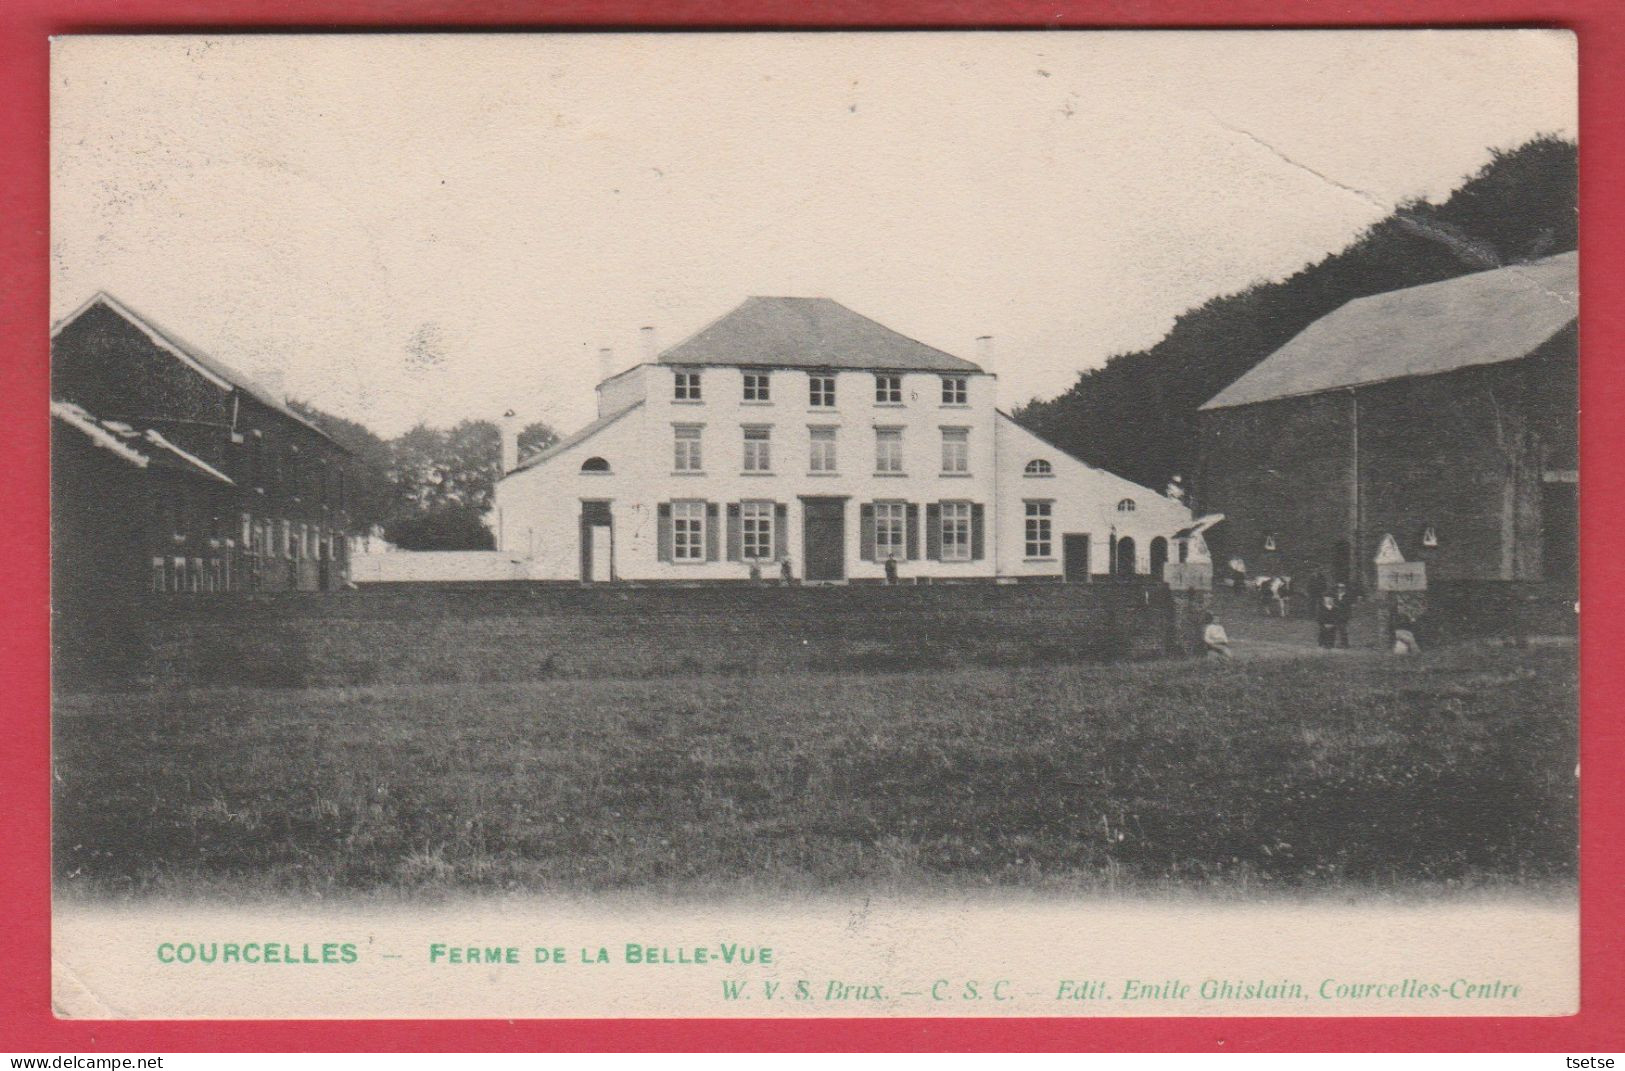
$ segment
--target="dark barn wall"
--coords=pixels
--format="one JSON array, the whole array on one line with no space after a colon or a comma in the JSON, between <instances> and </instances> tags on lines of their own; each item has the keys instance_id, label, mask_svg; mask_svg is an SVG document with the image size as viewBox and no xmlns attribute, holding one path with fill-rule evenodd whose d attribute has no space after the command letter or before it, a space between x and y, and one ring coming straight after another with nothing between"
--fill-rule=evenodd
<instances>
[{"instance_id":1,"label":"dark barn wall","mask_svg":"<svg viewBox=\"0 0 1625 1071\"><path fill-rule=\"evenodd\" d=\"M161 425L163 434L212 464L222 460L224 445L218 431L230 425L232 392L215 384L154 343L140 329L104 305L98 303L64 326L52 341L52 397L77 403L101 419L122 420L141 426Z\"/></svg>"},{"instance_id":2,"label":"dark barn wall","mask_svg":"<svg viewBox=\"0 0 1625 1071\"><path fill-rule=\"evenodd\" d=\"M1383 534L1393 535L1406 559L1427 561L1432 580L1539 580L1544 574L1542 472L1555 457L1570 456L1577 417L1568 391L1576 361L1561 337L1526 360L1204 413L1202 426L1203 458L1197 489L1199 510L1227 515L1209 538L1217 561L1239 552L1254 573L1283 572L1300 578L1329 567L1339 540L1352 545L1362 582L1371 583L1373 558ZM1422 546L1423 532L1431 525L1439 539L1436 549ZM1353 476L1358 441L1359 498L1356 520ZM1262 551L1265 535L1274 533L1278 550L1272 555Z\"/></svg>"},{"instance_id":3,"label":"dark barn wall","mask_svg":"<svg viewBox=\"0 0 1625 1071\"><path fill-rule=\"evenodd\" d=\"M1307 577L1315 568L1329 569L1337 542L1346 538L1349 516L1349 417L1347 396L1323 395L1263 403L1205 414L1202 426L1202 466L1196 478L1199 512L1224 512L1226 520L1206 534L1216 564L1221 568L1234 556L1240 556L1253 574ZM1277 550L1269 553L1262 548L1268 535L1274 535Z\"/></svg>"},{"instance_id":4,"label":"dark barn wall","mask_svg":"<svg viewBox=\"0 0 1625 1071\"><path fill-rule=\"evenodd\" d=\"M238 387L223 388L153 341L143 330L104 304L96 303L58 331L52 342L52 398L76 403L100 419L124 421L139 429L153 428L170 441L229 476L236 486L212 493L206 503L193 503L190 491L128 465L105 473L106 495L140 494L145 502L137 516L148 521L161 506L200 518L201 530L222 544L231 539L234 573L248 586L263 590L339 588L348 580L348 556L340 549L330 561L296 560L266 548L241 545L242 517L311 526L342 543L350 528L346 499L355 482L350 455L325 435ZM145 591L153 553L217 556L221 548L170 547L168 533L150 533L135 561L134 584ZM79 491L64 486L52 514L73 511ZM87 586L130 583L126 576L112 577L105 561L99 564L99 581L85 580Z\"/></svg>"}]
</instances>

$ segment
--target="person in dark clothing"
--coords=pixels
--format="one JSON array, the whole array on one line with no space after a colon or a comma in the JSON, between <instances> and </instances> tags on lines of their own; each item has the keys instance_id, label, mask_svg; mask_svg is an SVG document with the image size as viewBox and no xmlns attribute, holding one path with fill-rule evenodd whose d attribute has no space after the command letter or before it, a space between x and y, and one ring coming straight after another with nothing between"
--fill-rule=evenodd
<instances>
[{"instance_id":1,"label":"person in dark clothing","mask_svg":"<svg viewBox=\"0 0 1625 1071\"><path fill-rule=\"evenodd\" d=\"M1338 583L1335 588L1333 596L1334 607L1335 645L1345 649L1349 647L1349 627L1356 598L1345 583Z\"/></svg>"},{"instance_id":2,"label":"person in dark clothing","mask_svg":"<svg viewBox=\"0 0 1625 1071\"><path fill-rule=\"evenodd\" d=\"M1315 605L1315 616L1319 647L1330 648L1335 646L1337 633L1336 619L1338 610L1334 596L1328 593L1323 593Z\"/></svg>"}]
</instances>

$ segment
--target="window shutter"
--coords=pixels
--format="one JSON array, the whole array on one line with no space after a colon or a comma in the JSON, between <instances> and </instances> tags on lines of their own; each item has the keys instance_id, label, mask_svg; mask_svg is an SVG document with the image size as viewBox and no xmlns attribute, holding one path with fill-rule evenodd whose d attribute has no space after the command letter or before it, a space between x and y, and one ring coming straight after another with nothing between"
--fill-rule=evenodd
<instances>
[{"instance_id":1,"label":"window shutter","mask_svg":"<svg viewBox=\"0 0 1625 1071\"><path fill-rule=\"evenodd\" d=\"M727 503L727 514L726 553L728 561L735 562L742 560L742 532L741 507L739 503Z\"/></svg>"},{"instance_id":2,"label":"window shutter","mask_svg":"<svg viewBox=\"0 0 1625 1071\"><path fill-rule=\"evenodd\" d=\"M875 561L875 513L873 503L863 503L860 508L860 559L866 561Z\"/></svg>"},{"instance_id":3,"label":"window shutter","mask_svg":"<svg viewBox=\"0 0 1625 1071\"><path fill-rule=\"evenodd\" d=\"M919 543L919 509L916 503L907 503L905 511L906 515L905 534L908 561L918 560L920 556Z\"/></svg>"},{"instance_id":4,"label":"window shutter","mask_svg":"<svg viewBox=\"0 0 1625 1071\"><path fill-rule=\"evenodd\" d=\"M658 558L660 562L668 563L672 561L673 548L672 529L672 509L670 503L660 503L658 507L657 522L657 544Z\"/></svg>"},{"instance_id":5,"label":"window shutter","mask_svg":"<svg viewBox=\"0 0 1625 1071\"><path fill-rule=\"evenodd\" d=\"M972 545L971 556L972 560L981 560L984 556L984 508L982 504L972 504L971 511Z\"/></svg>"},{"instance_id":6,"label":"window shutter","mask_svg":"<svg viewBox=\"0 0 1625 1071\"><path fill-rule=\"evenodd\" d=\"M788 557L787 549L788 541L788 508L786 504L776 503L774 509L774 528L775 554L776 558L783 560Z\"/></svg>"},{"instance_id":7,"label":"window shutter","mask_svg":"<svg viewBox=\"0 0 1625 1071\"><path fill-rule=\"evenodd\" d=\"M706 561L711 562L717 561L719 557L718 516L719 512L716 503L706 502L705 507L705 527Z\"/></svg>"},{"instance_id":8,"label":"window shutter","mask_svg":"<svg viewBox=\"0 0 1625 1071\"><path fill-rule=\"evenodd\" d=\"M940 503L928 503L926 507L926 558L933 561L941 559L941 516Z\"/></svg>"}]
</instances>

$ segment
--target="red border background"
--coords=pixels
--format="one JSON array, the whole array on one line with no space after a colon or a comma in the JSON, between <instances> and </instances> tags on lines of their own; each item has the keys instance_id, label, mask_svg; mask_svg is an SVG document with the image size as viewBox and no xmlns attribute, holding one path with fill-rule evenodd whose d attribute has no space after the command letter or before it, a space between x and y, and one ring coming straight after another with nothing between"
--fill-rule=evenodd
<instances>
[{"instance_id":1,"label":"red border background","mask_svg":"<svg viewBox=\"0 0 1625 1071\"><path fill-rule=\"evenodd\" d=\"M0 26L0 355L0 432L5 464L0 501L11 568L0 634L0 938L0 1049L49 1052L544 1050L771 1050L1615 1051L1624 1047L1625 787L1618 779L1624 734L1616 718L1625 665L1618 657L1625 572L1610 536L1625 520L1616 450L1625 445L1625 421L1615 418L1624 390L1625 238L1625 18L1618 0L1066 0L1043 4L1018 0L568 0L546 4L516 0L6 0ZM1463 26L1560 25L1579 34L1581 99L1583 573L1586 628L1582 642L1582 1010L1578 1016L1541 1019L1039 1019L59 1022L50 1012L47 608L48 546L48 269L47 36L58 33L261 29L941 27Z\"/></svg>"}]
</instances>

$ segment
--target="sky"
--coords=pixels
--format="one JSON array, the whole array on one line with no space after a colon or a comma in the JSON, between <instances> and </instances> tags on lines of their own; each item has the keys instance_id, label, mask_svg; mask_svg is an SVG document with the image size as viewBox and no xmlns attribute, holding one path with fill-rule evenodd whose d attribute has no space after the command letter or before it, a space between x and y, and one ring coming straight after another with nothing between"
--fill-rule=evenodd
<instances>
[{"instance_id":1,"label":"sky","mask_svg":"<svg viewBox=\"0 0 1625 1071\"><path fill-rule=\"evenodd\" d=\"M1281 278L1343 246L1406 199L1440 199L1491 156L1541 133L1577 136L1576 50L1564 31L1418 31L808 34L58 37L52 56L52 319L103 290L193 345L278 389L391 436L420 421L440 426L511 410L568 432L592 418L601 347L613 347L617 369L643 360L639 328L653 326L661 348L677 343L752 295L825 296L946 352L975 359L974 338L992 334L1000 406L1056 395L1113 354L1153 345L1183 310L1259 281Z\"/></svg>"}]
</instances>

